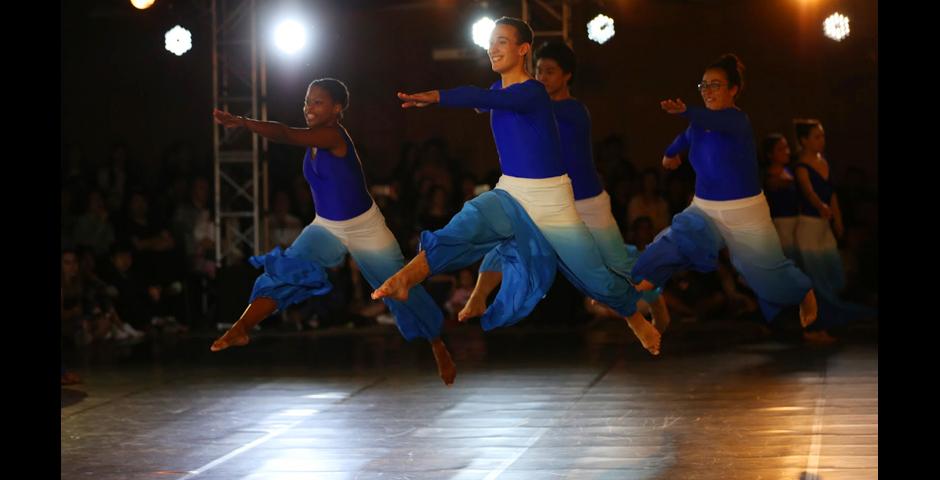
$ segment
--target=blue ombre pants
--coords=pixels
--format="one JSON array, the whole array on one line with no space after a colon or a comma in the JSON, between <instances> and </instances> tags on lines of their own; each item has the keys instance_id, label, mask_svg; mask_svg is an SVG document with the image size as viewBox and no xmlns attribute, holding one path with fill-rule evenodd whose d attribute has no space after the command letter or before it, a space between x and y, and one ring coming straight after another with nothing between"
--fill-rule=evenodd
<instances>
[{"instance_id":1,"label":"blue ombre pants","mask_svg":"<svg viewBox=\"0 0 940 480\"><path fill-rule=\"evenodd\" d=\"M273 298L281 309L310 297L327 293L332 287L326 277L325 269L340 265L348 252L356 262L365 279L375 289L404 266L404 259L399 246L377 206L373 204L365 213L348 220L333 221L318 217L308 225L286 251L281 252L279 248L263 256L253 257L250 261L257 267L264 267L265 271L256 281L251 297L251 301L260 296ZM417 338L432 339L439 337L442 328L443 314L421 285L417 285L410 290L408 301L401 302L387 298L383 300L396 319L397 326L405 339L410 340Z\"/></svg>"},{"instance_id":2,"label":"blue ombre pants","mask_svg":"<svg viewBox=\"0 0 940 480\"><path fill-rule=\"evenodd\" d=\"M608 267L602 254L590 231L575 210L573 192L568 175L541 179L528 179L502 175L495 189L506 192L519 204L554 250L563 273L576 288L586 295L608 305L623 316L631 316L636 310L636 302L641 296L628 281L626 275L619 275ZM473 263L504 242L514 240L514 226L512 217L505 211L496 197L487 192L465 203L461 211L443 228L434 232L422 232L422 247L425 251L432 274L461 268ZM620 249L624 248L621 238Z\"/></svg>"},{"instance_id":3,"label":"blue ombre pants","mask_svg":"<svg viewBox=\"0 0 940 480\"><path fill-rule=\"evenodd\" d=\"M606 266L621 276L629 278L632 269L639 257L639 252L636 247L625 243L618 225L611 211L611 205L610 196L605 190L596 196L575 201L575 209L593 238ZM481 272L502 270L502 260L496 249L486 254L480 268ZM641 298L650 304L662 294L659 288L649 291L641 292Z\"/></svg>"},{"instance_id":4,"label":"blue ombre pants","mask_svg":"<svg viewBox=\"0 0 940 480\"><path fill-rule=\"evenodd\" d=\"M727 246L733 266L742 274L746 283L757 295L762 312L767 320L772 320L784 307L800 303L812 286L810 279L790 260L785 257L764 195L761 193L753 197L727 201L710 201L695 197L690 206L674 217L672 225L661 232L640 256L632 272L634 281L646 280L660 288L676 272L689 269L705 272L714 271L717 267L719 250Z\"/></svg>"}]
</instances>

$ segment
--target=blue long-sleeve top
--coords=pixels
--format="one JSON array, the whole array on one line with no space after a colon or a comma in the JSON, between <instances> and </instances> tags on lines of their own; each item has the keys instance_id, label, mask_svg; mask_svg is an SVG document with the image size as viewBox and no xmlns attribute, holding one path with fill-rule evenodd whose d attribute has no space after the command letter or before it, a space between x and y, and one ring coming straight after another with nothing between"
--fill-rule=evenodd
<instances>
[{"instance_id":1,"label":"blue long-sleeve top","mask_svg":"<svg viewBox=\"0 0 940 480\"><path fill-rule=\"evenodd\" d=\"M552 102L555 117L557 122L561 143L563 162L568 174L571 179L575 200L580 200L594 197L600 194L603 189L599 176L594 164L591 140L591 122L588 110L582 102L572 98Z\"/></svg>"},{"instance_id":2,"label":"blue long-sleeve top","mask_svg":"<svg viewBox=\"0 0 940 480\"><path fill-rule=\"evenodd\" d=\"M689 160L696 173L695 195L705 200L722 201L751 197L760 193L760 182L753 134L748 117L740 109L730 108L716 111L697 106L690 106L680 115L690 120L690 126L675 139L665 152L666 156L674 156L683 151L689 149Z\"/></svg>"},{"instance_id":3,"label":"blue long-sleeve top","mask_svg":"<svg viewBox=\"0 0 940 480\"><path fill-rule=\"evenodd\" d=\"M367 211L373 205L373 200L367 188L361 162L353 144L345 130L341 128L340 132L347 146L347 154L343 157L336 157L327 149L318 149L314 157L311 153L312 149L308 148L304 157L303 170L304 176L310 186L315 202L316 214L329 220L338 221L351 219Z\"/></svg>"},{"instance_id":4,"label":"blue long-sleeve top","mask_svg":"<svg viewBox=\"0 0 940 480\"><path fill-rule=\"evenodd\" d=\"M441 106L474 108L491 111L491 127L498 152L501 169L507 175L522 178L547 178L559 176L566 173L562 158L560 140L550 98L542 84L532 79L503 88L501 81L495 82L489 90L470 86L440 90L440 102Z\"/></svg>"}]
</instances>

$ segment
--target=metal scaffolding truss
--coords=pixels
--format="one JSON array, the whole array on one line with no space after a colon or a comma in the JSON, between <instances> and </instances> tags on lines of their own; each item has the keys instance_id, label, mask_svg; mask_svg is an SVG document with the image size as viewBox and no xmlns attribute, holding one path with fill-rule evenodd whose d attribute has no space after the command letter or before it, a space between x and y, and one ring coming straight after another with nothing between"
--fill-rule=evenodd
<instances>
[{"instance_id":1,"label":"metal scaffolding truss","mask_svg":"<svg viewBox=\"0 0 940 480\"><path fill-rule=\"evenodd\" d=\"M263 231L261 218L266 206L266 184L258 178L266 171L266 165L262 166L262 159L266 159L267 144L245 129L226 129L214 123L213 133L216 252L216 261L219 266L239 262L247 255L256 255L261 252ZM215 108L264 120L268 117L265 96L266 87L263 49L259 48L257 0L212 0L213 88L213 101Z\"/></svg>"},{"instance_id":2,"label":"metal scaffolding truss","mask_svg":"<svg viewBox=\"0 0 940 480\"><path fill-rule=\"evenodd\" d=\"M216 251L216 261L219 266L240 262L248 255L257 255L267 248L265 221L267 209L267 141L243 129L226 129L214 124L213 133ZM267 120L265 57L264 49L260 47L258 31L259 4L264 4L264 0L212 0L213 90L213 102L216 108L263 120ZM531 25L538 39L559 38L570 46L571 0L522 0L523 19ZM534 56L530 57L534 72Z\"/></svg>"},{"instance_id":3,"label":"metal scaffolding truss","mask_svg":"<svg viewBox=\"0 0 940 480\"><path fill-rule=\"evenodd\" d=\"M534 32L537 44L541 44L545 40L551 38L559 38L566 43L569 47L573 47L570 38L571 14L571 0L522 0L522 19L531 26ZM534 55L529 56L531 71L535 71L535 64ZM533 45L534 49L539 45Z\"/></svg>"}]
</instances>

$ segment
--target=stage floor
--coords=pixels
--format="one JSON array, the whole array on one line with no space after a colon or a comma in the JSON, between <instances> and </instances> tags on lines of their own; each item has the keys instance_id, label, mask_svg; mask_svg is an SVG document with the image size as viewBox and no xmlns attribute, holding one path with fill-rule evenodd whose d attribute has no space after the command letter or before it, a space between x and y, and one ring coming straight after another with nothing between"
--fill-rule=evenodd
<instances>
[{"instance_id":1,"label":"stage floor","mask_svg":"<svg viewBox=\"0 0 940 480\"><path fill-rule=\"evenodd\" d=\"M878 348L874 342L846 342L831 348L815 348L765 337L728 341L720 332L677 339L664 338L663 355L655 359L614 329L571 333L501 334L465 333L448 338L459 370L455 386L448 388L437 378L429 348L423 342L405 343L388 334L324 337L259 337L247 347L214 354L208 353L208 339L184 339L172 346L140 346L147 354L103 361L86 361L78 370L86 383L62 388L61 431L61 478L66 479L378 479L672 479L870 479L878 477Z\"/></svg>"}]
</instances>

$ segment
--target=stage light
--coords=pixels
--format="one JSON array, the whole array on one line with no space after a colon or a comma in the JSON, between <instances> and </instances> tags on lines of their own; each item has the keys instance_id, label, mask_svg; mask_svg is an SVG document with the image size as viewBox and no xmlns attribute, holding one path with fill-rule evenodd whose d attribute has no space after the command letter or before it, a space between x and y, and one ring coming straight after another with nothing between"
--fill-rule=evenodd
<instances>
[{"instance_id":1,"label":"stage light","mask_svg":"<svg viewBox=\"0 0 940 480\"><path fill-rule=\"evenodd\" d=\"M192 48L192 37L190 32L178 24L165 34L165 48L178 56L180 56Z\"/></svg>"},{"instance_id":2,"label":"stage light","mask_svg":"<svg viewBox=\"0 0 940 480\"><path fill-rule=\"evenodd\" d=\"M489 48L490 38L491 33L495 26L495 22L488 17L483 17L473 24L472 29L472 38L474 43L482 48L487 49Z\"/></svg>"},{"instance_id":3,"label":"stage light","mask_svg":"<svg viewBox=\"0 0 940 480\"><path fill-rule=\"evenodd\" d=\"M613 19L602 14L599 14L587 24L588 34L588 38L600 44L604 43L608 40L615 34Z\"/></svg>"},{"instance_id":4,"label":"stage light","mask_svg":"<svg viewBox=\"0 0 940 480\"><path fill-rule=\"evenodd\" d=\"M825 35L833 40L840 41L849 35L850 31L849 26L849 18L839 13L834 13L825 20L823 25Z\"/></svg>"},{"instance_id":5,"label":"stage light","mask_svg":"<svg viewBox=\"0 0 940 480\"><path fill-rule=\"evenodd\" d=\"M306 29L300 22L293 20L284 20L275 28L274 35L275 45L282 51L288 54L293 54L299 51L305 46L307 38L307 33Z\"/></svg>"},{"instance_id":6,"label":"stage light","mask_svg":"<svg viewBox=\"0 0 940 480\"><path fill-rule=\"evenodd\" d=\"M146 9L150 7L154 4L154 0L131 0L130 3L136 8L142 10Z\"/></svg>"}]
</instances>

